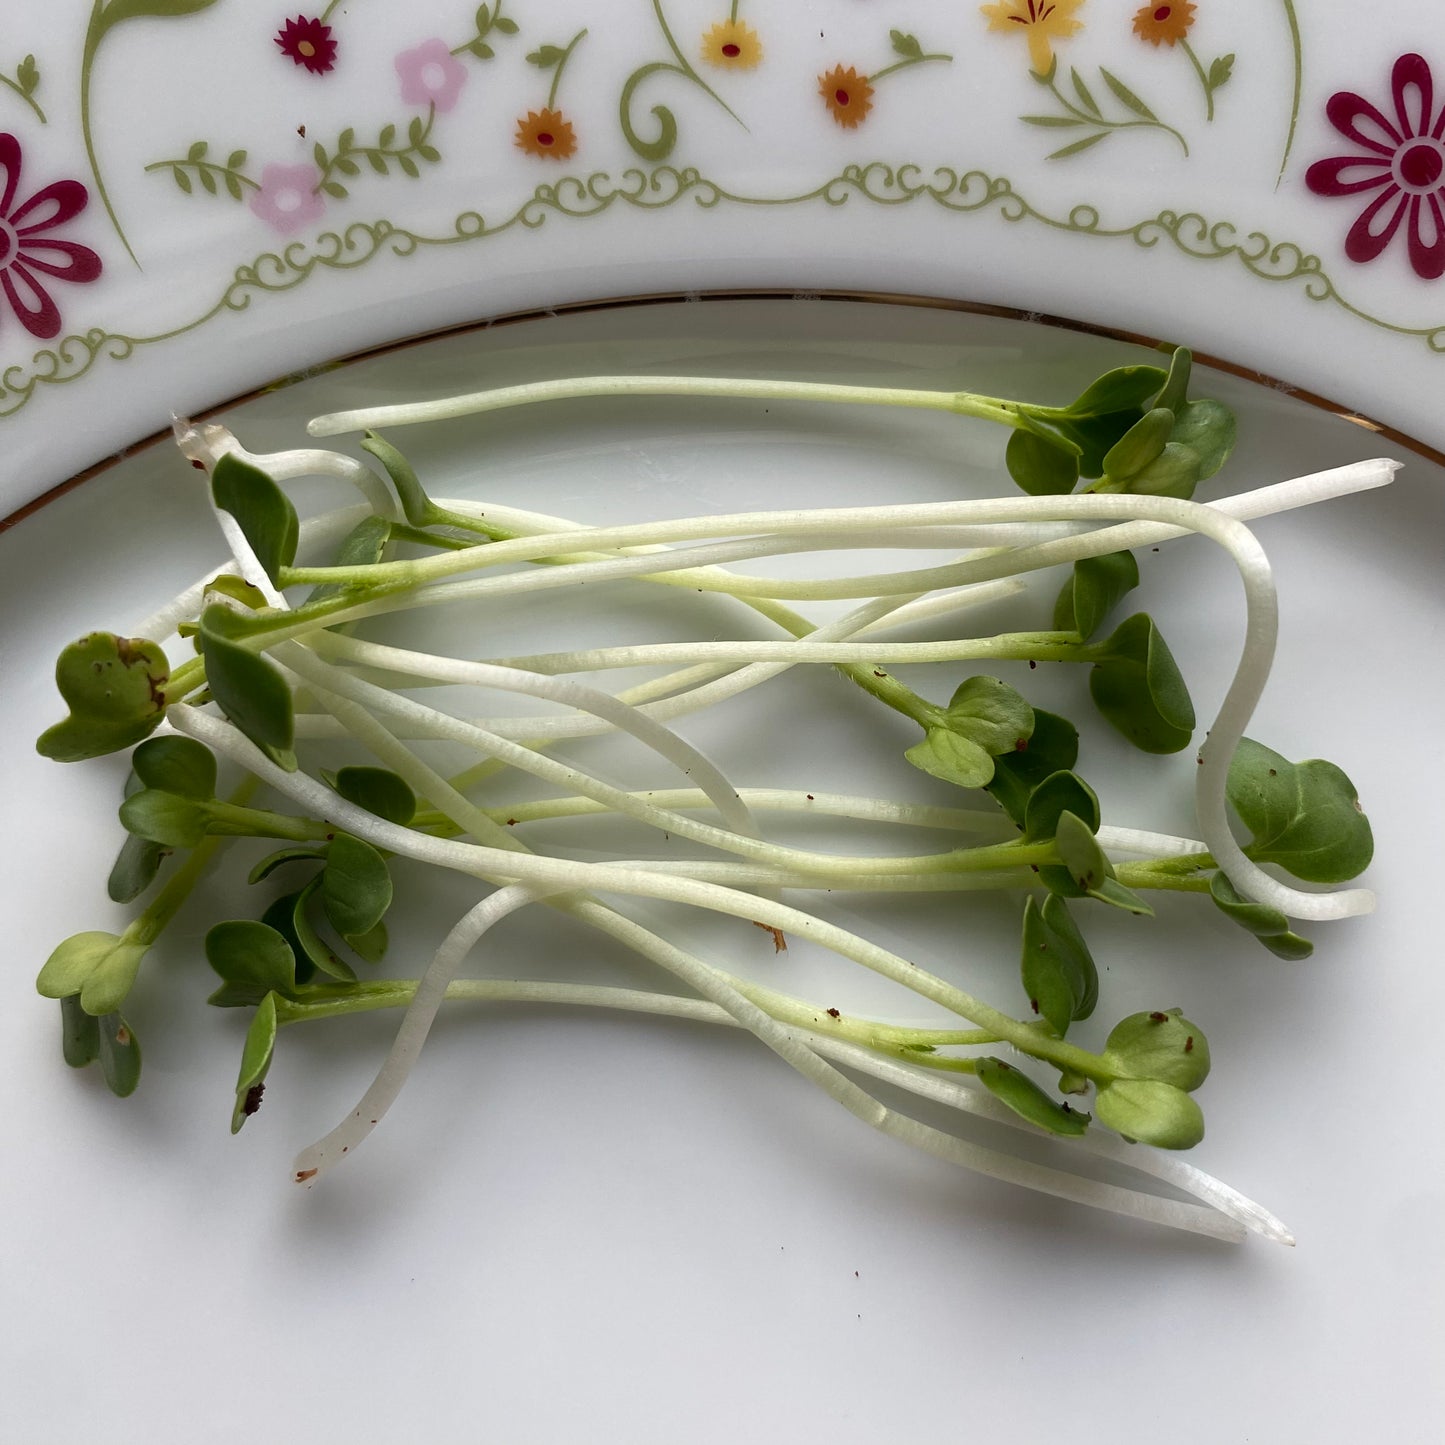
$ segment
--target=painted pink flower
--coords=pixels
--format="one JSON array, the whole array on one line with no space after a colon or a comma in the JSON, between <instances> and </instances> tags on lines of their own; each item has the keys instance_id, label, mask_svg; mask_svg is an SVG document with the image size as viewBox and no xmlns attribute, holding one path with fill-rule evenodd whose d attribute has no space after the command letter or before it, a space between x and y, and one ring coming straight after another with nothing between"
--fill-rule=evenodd
<instances>
[{"instance_id":1,"label":"painted pink flower","mask_svg":"<svg viewBox=\"0 0 1445 1445\"><path fill-rule=\"evenodd\" d=\"M401 99L409 105L433 105L440 114L450 111L456 103L467 76L466 69L450 51L444 40L435 38L424 41L413 49L397 54L394 64L401 83Z\"/></svg>"},{"instance_id":2,"label":"painted pink flower","mask_svg":"<svg viewBox=\"0 0 1445 1445\"><path fill-rule=\"evenodd\" d=\"M316 189L321 179L320 172L311 164L290 165L273 163L262 168L260 187L250 200L251 210L282 234L292 234L320 220L325 211L325 201Z\"/></svg>"},{"instance_id":3,"label":"painted pink flower","mask_svg":"<svg viewBox=\"0 0 1445 1445\"><path fill-rule=\"evenodd\" d=\"M1306 173L1306 184L1319 195L1335 197L1375 193L1350 228L1345 241L1346 256L1359 263L1377 259L1404 226L1409 262L1420 277L1433 280L1445 273L1445 105L1436 113L1431 69L1423 57L1410 52L1397 58L1391 74L1393 118L1354 92L1337 92L1327 101L1326 115L1337 131L1358 148L1356 152L1314 162Z\"/></svg>"},{"instance_id":4,"label":"painted pink flower","mask_svg":"<svg viewBox=\"0 0 1445 1445\"><path fill-rule=\"evenodd\" d=\"M18 205L15 201L22 170L22 149L15 135L0 134L0 254L0 289L19 322L35 337L46 340L58 336L62 325L60 312L36 274L72 283L89 283L101 276L102 262L96 252L78 243L54 239L46 233L74 219L89 203L86 186L71 178L52 182Z\"/></svg>"}]
</instances>

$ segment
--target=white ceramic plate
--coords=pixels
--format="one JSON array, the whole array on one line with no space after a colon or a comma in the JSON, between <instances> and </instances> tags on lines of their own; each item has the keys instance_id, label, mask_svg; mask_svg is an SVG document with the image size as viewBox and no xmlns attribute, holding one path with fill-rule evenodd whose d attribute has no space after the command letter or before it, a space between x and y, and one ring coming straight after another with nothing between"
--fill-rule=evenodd
<instances>
[{"instance_id":1,"label":"white ceramic plate","mask_svg":"<svg viewBox=\"0 0 1445 1445\"><path fill-rule=\"evenodd\" d=\"M1287 0L1215 0L1140 6L1135 0L801 0L770 8L748 0L550 0L417 0L404 6L357 0L297 10L205 0L7 0L0 76L0 515L165 424L170 409L196 413L272 380L402 336L534 308L644 294L727 288L894 292L1038 311L1189 344L1445 446L1439 406L1445 174L1438 20L1432 0L1399 0L1368 14Z\"/></svg>"},{"instance_id":2,"label":"white ceramic plate","mask_svg":"<svg viewBox=\"0 0 1445 1445\"><path fill-rule=\"evenodd\" d=\"M121 916L103 897L122 770L114 761L64 767L35 757L30 740L58 714L48 670L64 641L96 626L127 627L218 555L197 472L159 446L58 497L0 536L8 951L0 1024L3 1089L6 1430L18 1441L239 1441L279 1427L320 1440L868 1441L901 1427L1026 1439L1347 1442L1385 1426L1395 1440L1426 1439L1440 1409L1441 1168L1433 1026L1445 999L1431 962L1434 718L1439 710L1441 475L1413 456L1390 491L1259 525L1283 590L1282 657L1252 732L1291 756L1327 756L1347 767L1376 825L1378 915L1318 929L1314 960L1283 965L1206 907L1164 907L1157 922L1089 916L1106 1002L1080 1036L1097 1044L1112 1017L1177 1003L1208 1028L1215 1059L1198 1162L1274 1208L1297 1232L1300 1247L1224 1246L1126 1223L963 1173L871 1133L746 1039L655 1020L514 1008L445 1018L400 1103L358 1157L310 1194L287 1182L290 1155L348 1107L380 1057L392 1020L356 1020L283 1034L264 1109L235 1140L226 1131L243 1020L205 1005L204 930L249 903L244 885L223 882L185 911L145 971L131 1013L147 1052L141 1091L122 1102L60 1062L54 1005L35 999L31 979L56 939ZM682 402L573 405L397 434L438 492L492 497L589 521L772 505L936 499L998 489L999 434L942 416ZM254 448L288 444L311 413L367 400L619 367L960 386L1063 399L1104 366L1142 354L1127 344L1001 318L861 303L753 301L611 309L470 333L372 358L248 402L228 418ZM914 737L821 673L688 728L743 781L946 800L897 755ZM1242 619L1233 569L1202 543L1146 554L1140 602L1161 620L1207 717L1232 667ZM831 915L1003 1000L1017 991L1013 909L838 899ZM1378 453L1380 438L1269 388L1203 371L1198 385L1239 410L1241 446L1221 482L1242 488ZM843 1009L921 1018L907 998L798 944L777 959L756 929L687 921L687 936L743 972ZM476 961L482 972L654 984L654 975L541 912L513 919ZM1082 761L1111 813L1189 831L1190 762L1139 758L1095 731ZM456 885L409 903L392 961L413 970L465 902ZM733 612L700 598L668 621L709 637L738 628ZM1009 671L1044 702L1079 698L1079 676ZM645 629L641 589L619 597L626 632ZM619 752L606 760L629 783L664 780ZM945 694L959 669L920 670L920 685ZM602 612L578 625L617 636ZM307 508L342 499L302 488ZM575 848L602 845L572 824Z\"/></svg>"}]
</instances>

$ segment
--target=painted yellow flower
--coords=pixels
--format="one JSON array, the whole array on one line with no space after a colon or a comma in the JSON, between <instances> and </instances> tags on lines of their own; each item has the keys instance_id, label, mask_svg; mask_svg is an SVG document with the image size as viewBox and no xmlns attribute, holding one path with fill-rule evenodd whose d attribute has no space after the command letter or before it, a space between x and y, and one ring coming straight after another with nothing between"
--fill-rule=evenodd
<instances>
[{"instance_id":1,"label":"painted yellow flower","mask_svg":"<svg viewBox=\"0 0 1445 1445\"><path fill-rule=\"evenodd\" d=\"M1171 47L1186 39L1189 30L1194 22L1196 7L1190 0L1175 3L1146 5L1136 12L1133 19L1133 31L1139 38L1157 47L1164 43Z\"/></svg>"},{"instance_id":2,"label":"painted yellow flower","mask_svg":"<svg viewBox=\"0 0 1445 1445\"><path fill-rule=\"evenodd\" d=\"M1025 33L1028 43L1031 69L1041 75L1047 73L1053 61L1052 41L1067 38L1082 28L1083 22L1072 17L1085 0L1001 0L1001 3L981 5L981 12L988 18L990 31L1012 31Z\"/></svg>"},{"instance_id":3,"label":"painted yellow flower","mask_svg":"<svg viewBox=\"0 0 1445 1445\"><path fill-rule=\"evenodd\" d=\"M763 56L763 47L758 33L745 22L731 19L716 24L702 36L701 57L706 63L720 68L747 69L757 67Z\"/></svg>"}]
</instances>

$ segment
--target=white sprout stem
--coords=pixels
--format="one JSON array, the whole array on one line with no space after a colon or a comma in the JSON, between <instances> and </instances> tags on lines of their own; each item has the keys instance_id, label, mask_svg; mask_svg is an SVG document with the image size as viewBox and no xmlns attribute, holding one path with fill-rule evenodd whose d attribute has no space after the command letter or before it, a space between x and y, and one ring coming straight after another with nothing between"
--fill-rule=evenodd
<instances>
[{"instance_id":1,"label":"white sprout stem","mask_svg":"<svg viewBox=\"0 0 1445 1445\"><path fill-rule=\"evenodd\" d=\"M645 376L600 376L552 379L434 400L355 409L322 415L307 422L308 434L317 437L449 419L543 402L584 398L676 396L845 403L863 405L904 406L960 413L961 409L956 392L778 380L649 375ZM1004 404L994 403L994 409L1005 416Z\"/></svg>"},{"instance_id":2,"label":"white sprout stem","mask_svg":"<svg viewBox=\"0 0 1445 1445\"><path fill-rule=\"evenodd\" d=\"M326 1135L300 1152L293 1162L293 1179L308 1186L366 1139L396 1100L421 1051L450 984L470 950L491 927L512 912L535 901L539 895L531 888L510 885L493 893L469 911L444 940L424 974L407 1009L383 1065L353 1111Z\"/></svg>"},{"instance_id":3,"label":"white sprout stem","mask_svg":"<svg viewBox=\"0 0 1445 1445\"><path fill-rule=\"evenodd\" d=\"M1036 1128L971 1081L921 1070L871 1051L867 1046L804 1027L800 1031L812 1048L835 1062L943 1106L1009 1127L1067 1153L1084 1151L1179 1188L1265 1238L1292 1247L1296 1242L1293 1232L1269 1210L1213 1176L1173 1154L1124 1141L1109 1133L1092 1130L1065 1143ZM599 1008L736 1028L736 1021L716 1006L704 1000L610 986L486 979L462 981L452 986L447 998L454 1002L520 1003Z\"/></svg>"},{"instance_id":4,"label":"white sprout stem","mask_svg":"<svg viewBox=\"0 0 1445 1445\"><path fill-rule=\"evenodd\" d=\"M1095 533L1085 537L1066 537L1018 549L1018 555L1059 552L1057 560L1076 560L1093 552L1071 553L1072 546L1103 541L1104 552L1142 545L1151 539L1153 523L1169 530L1204 531L1187 520L1189 509L1220 515L1206 504L1123 494L1082 494L1059 497L1012 496L1001 498L859 507L754 511L602 527L509 540L409 563L406 579L417 584L488 567L552 557L560 550L601 550L733 536L772 538L809 536L841 541L847 533L864 533L872 546L893 530L1042 521L1140 523L1143 531ZM1302 490L1321 499L1388 484L1399 463L1378 459L1316 475ZM336 576L317 576L316 581L368 581L367 576L343 577L344 569L316 569L336 571ZM1046 561L989 573L983 580L1054 563ZM619 559L645 569L652 555ZM981 560L996 566L1008 562L1008 554ZM1152 503L1169 503L1176 511Z\"/></svg>"},{"instance_id":5,"label":"white sprout stem","mask_svg":"<svg viewBox=\"0 0 1445 1445\"><path fill-rule=\"evenodd\" d=\"M644 683L620 694L621 700L640 705L649 697L662 697L640 707L647 716L659 721L669 721L727 701L789 669L790 664L753 664L739 669L699 666ZM610 724L587 717L546 716L470 719L476 727L510 740L534 743L596 735L611 730ZM814 641L837 640L888 625L913 604L897 599L878 599L810 632ZM1023 587L1016 579L1007 579L958 590L937 601L949 604L936 609L940 612L987 604L1017 594ZM345 730L332 718L301 714L296 719L298 737L342 737ZM708 679L690 691L664 696L676 687L689 685L700 679Z\"/></svg>"},{"instance_id":6,"label":"white sprout stem","mask_svg":"<svg viewBox=\"0 0 1445 1445\"><path fill-rule=\"evenodd\" d=\"M815 852L770 843L732 829L719 827L648 803L638 795L605 783L575 767L483 731L462 720L349 675L325 663L297 644L286 644L278 651L285 664L303 677L325 702L325 693L368 709L383 717L402 719L437 740L457 742L499 759L523 772L573 789L659 831L677 835L755 861L821 877L848 878L862 871L876 875L921 873L933 866L946 871L955 861L949 853L915 857L858 857ZM1021 865L1035 859L1020 855Z\"/></svg>"},{"instance_id":7,"label":"white sprout stem","mask_svg":"<svg viewBox=\"0 0 1445 1445\"><path fill-rule=\"evenodd\" d=\"M499 658L476 662L345 638L339 639L334 654L343 660L364 664L383 672L447 683L487 686L488 669L514 670L542 676L688 663L717 663L731 666L778 662L809 665L932 663L1017 657L1048 647L1082 646L1076 632L1031 632L933 642L820 643L808 638L780 641L738 641L726 640L674 643L627 644L593 649Z\"/></svg>"},{"instance_id":8,"label":"white sprout stem","mask_svg":"<svg viewBox=\"0 0 1445 1445\"><path fill-rule=\"evenodd\" d=\"M753 812L787 812L956 832L992 834L1000 842L1017 836L1016 829L999 810L957 809L832 793L740 788L739 795ZM1162 857L1202 854L1208 850L1201 840L1153 831L1105 824L1098 829L1097 840L1106 851ZM520 824L592 816L617 816L605 804L580 796L513 804L505 808L485 810L492 819ZM663 808L682 810L709 807L707 797L698 789L657 789L637 791L634 795Z\"/></svg>"},{"instance_id":9,"label":"white sprout stem","mask_svg":"<svg viewBox=\"0 0 1445 1445\"><path fill-rule=\"evenodd\" d=\"M1234 678L1199 754L1196 803L1202 838L1232 884L1243 896L1275 907L1290 916L1317 921L1357 915L1375 907L1370 889L1345 889L1323 894L1304 893L1272 877L1246 857L1231 833L1227 816L1225 789L1229 765L1267 680L1277 636L1277 605L1268 562L1254 535L1243 524L1201 504L1176 499L1117 495L998 499L984 503L941 504L953 514L966 507L971 520L1007 520L1019 515L1058 520L1151 522L1198 532L1223 546L1234 561L1244 588L1246 607L1246 640ZM1117 548L1129 527L1111 526L1088 535L1019 550L1003 560L990 556L962 567L1037 567ZM1395 463L1380 463L1375 468L1358 467L1360 485L1383 485L1393 478ZM861 511L903 511L914 517L919 508L845 509L824 513L832 526ZM603 534L609 543L638 529L614 529ZM721 526L714 518L696 524ZM692 524L673 524L687 531ZM751 525L758 514L746 514ZM497 550L515 544L498 543Z\"/></svg>"},{"instance_id":10,"label":"white sprout stem","mask_svg":"<svg viewBox=\"0 0 1445 1445\"><path fill-rule=\"evenodd\" d=\"M892 1111L822 1059L816 1051L733 986L726 975L589 897L557 900L560 907L595 926L655 962L723 1010L800 1073L868 1125L961 1166L1025 1187L1121 1214L1234 1242L1243 1236L1238 1227L1226 1223L1215 1210L1186 1205L1044 1167L963 1141ZM187 706L172 708L177 729L199 737L311 808L329 796L336 824L360 835L379 831L398 841L418 837L409 830L383 823L302 775L284 773L234 729ZM463 852L500 858L508 873L519 863L553 862L514 853L463 845ZM978 1021L990 1028L1013 1021L984 1008ZM903 974L897 980L910 987L924 980L908 977L909 964L897 959ZM566 873L588 872L587 865L564 866ZM757 899L759 908L778 910L768 899ZM947 996L959 993L934 979ZM421 780L433 790L441 779ZM867 948L886 957L886 951L867 944ZM457 856L441 866L457 867ZM851 937L842 930L828 929L843 938ZM950 1008L947 997L933 999ZM792 917L809 918L785 908Z\"/></svg>"},{"instance_id":11,"label":"white sprout stem","mask_svg":"<svg viewBox=\"0 0 1445 1445\"><path fill-rule=\"evenodd\" d=\"M734 786L708 756L667 727L612 695L569 680L548 678L500 666L483 666L478 670L466 663L455 670L440 665L430 674L442 680L460 681L454 672L465 670L469 682L496 690L549 700L602 719L657 753L702 788L728 829L743 835L756 836L756 826ZM300 644L288 644L279 650L297 671L331 689L347 675L334 667L314 668ZM314 639L318 649L345 657L378 646L327 633Z\"/></svg>"},{"instance_id":12,"label":"white sprout stem","mask_svg":"<svg viewBox=\"0 0 1445 1445\"><path fill-rule=\"evenodd\" d=\"M475 877L500 878L553 890L557 888L645 897L718 912L806 938L1005 1038L1025 1043L1036 1056L1067 1064L1089 1057L1066 1043L1043 1039L1007 1015L879 945L806 912L771 899L684 878L669 877L646 868L552 858L426 835L385 821L343 799L330 788L300 772L290 773L277 766L231 725L182 703L167 710L171 725L241 765L310 813L387 851Z\"/></svg>"}]
</instances>

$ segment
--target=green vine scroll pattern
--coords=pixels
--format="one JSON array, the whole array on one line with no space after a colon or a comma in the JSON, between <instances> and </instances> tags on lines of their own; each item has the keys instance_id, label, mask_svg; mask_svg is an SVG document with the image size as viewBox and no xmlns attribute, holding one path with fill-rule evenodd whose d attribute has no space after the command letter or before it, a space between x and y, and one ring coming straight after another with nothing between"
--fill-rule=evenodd
<instances>
[{"instance_id":1,"label":"green vine scroll pattern","mask_svg":"<svg viewBox=\"0 0 1445 1445\"><path fill-rule=\"evenodd\" d=\"M875 162L850 166L808 191L785 197L756 197L733 193L692 168L629 169L615 177L604 172L568 177L540 186L511 214L492 224L476 211L462 212L446 232L426 235L385 221L351 223L342 230L324 232L312 242L297 241L239 267L218 300L192 321L153 335L133 336L95 328L34 354L29 368L16 364L0 372L0 417L18 414L40 387L76 381L103 359L122 362L137 351L194 331L222 314L246 311L258 298L291 292L319 272L356 271L382 256L402 257L486 240L519 227L534 231L554 220L581 220L622 206L642 211L661 210L687 200L707 210L725 206L776 208L815 204L837 207L863 202L895 206L926 202L960 215L992 213L1009 224L1030 224L1081 237L1128 242L1148 251L1162 244L1191 259L1236 265L1262 281L1297 284L1307 300L1331 305L1368 324L1397 335L1422 340L1435 354L1445 354L1445 320L1430 326L1406 326L1377 317L1344 297L1317 257L1291 241L1276 242L1260 231L1243 232L1230 221L1211 221L1201 213L1164 210L1128 225L1106 225L1098 208L1082 204L1059 216L1035 207L1007 178L986 173Z\"/></svg>"},{"instance_id":2,"label":"green vine scroll pattern","mask_svg":"<svg viewBox=\"0 0 1445 1445\"><path fill-rule=\"evenodd\" d=\"M104 41L118 25L136 18L179 18L209 9L218 0L94 0L83 47L80 83L80 121L87 157L96 191L116 233L134 264L139 268L140 263L126 236L104 183L97 156L91 119L91 82L95 63Z\"/></svg>"},{"instance_id":3,"label":"green vine scroll pattern","mask_svg":"<svg viewBox=\"0 0 1445 1445\"><path fill-rule=\"evenodd\" d=\"M679 75L696 85L746 130L745 123L699 74L682 52L669 26L660 0L652 0L652 7L664 41L674 60L650 62L633 71L624 84L619 103L619 120L624 136L632 150L644 160L661 161L669 156L676 145L678 130L676 118L669 108L659 103L652 106L650 112L659 125L656 139L646 140L640 136L634 126L631 112L635 93L640 85L653 75L667 73ZM730 18L736 20L736 5Z\"/></svg>"}]
</instances>

